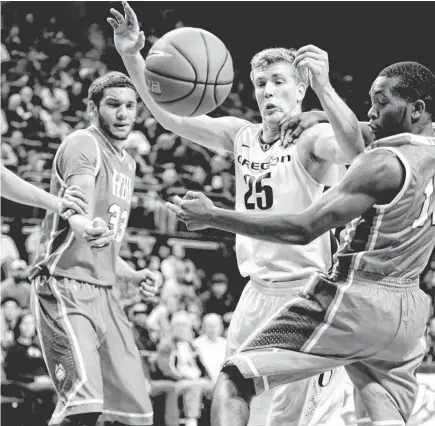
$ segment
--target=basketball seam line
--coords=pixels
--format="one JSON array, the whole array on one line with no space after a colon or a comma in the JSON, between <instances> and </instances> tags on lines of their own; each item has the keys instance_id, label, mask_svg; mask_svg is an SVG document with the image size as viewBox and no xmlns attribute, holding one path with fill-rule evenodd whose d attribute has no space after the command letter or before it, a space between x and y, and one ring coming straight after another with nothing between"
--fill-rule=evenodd
<instances>
[{"instance_id":1,"label":"basketball seam line","mask_svg":"<svg viewBox=\"0 0 435 426\"><path fill-rule=\"evenodd\" d=\"M206 55L206 65L207 63L206 79L207 83L204 86L203 92L201 96L200 100L197 106L194 111L189 116L193 116L198 110L201 105L205 95L207 89L209 73L210 72L209 53L206 41L204 35L200 32L199 32L204 44Z\"/></svg>"},{"instance_id":2,"label":"basketball seam line","mask_svg":"<svg viewBox=\"0 0 435 426\"><path fill-rule=\"evenodd\" d=\"M217 74L216 77L214 84L214 88L213 92L215 103L218 104L218 101L216 93L217 79L218 81L219 76L223 69L226 63L228 58L229 52L230 51L226 50L226 55L224 61Z\"/></svg>"},{"instance_id":3,"label":"basketball seam line","mask_svg":"<svg viewBox=\"0 0 435 426\"><path fill-rule=\"evenodd\" d=\"M205 85L209 85L210 83L205 82L201 81L194 81L186 79L181 78L177 76L165 74L166 73L157 72L154 70L148 69L148 72L150 72L159 76L167 78L189 83ZM218 83L214 83L215 86L223 86L233 84L233 82L222 82Z\"/></svg>"},{"instance_id":4,"label":"basketball seam line","mask_svg":"<svg viewBox=\"0 0 435 426\"><path fill-rule=\"evenodd\" d=\"M187 61L192 68L194 72L195 76L195 81L191 81L192 83L196 83L198 79L198 73L194 65L190 60L186 54L179 48L174 44L171 41L170 45L179 53L180 53L183 58ZM182 80L177 77L176 78L180 80ZM171 76L166 76L169 77ZM164 76L163 74L162 76ZM174 78L173 76L172 78Z\"/></svg>"}]
</instances>

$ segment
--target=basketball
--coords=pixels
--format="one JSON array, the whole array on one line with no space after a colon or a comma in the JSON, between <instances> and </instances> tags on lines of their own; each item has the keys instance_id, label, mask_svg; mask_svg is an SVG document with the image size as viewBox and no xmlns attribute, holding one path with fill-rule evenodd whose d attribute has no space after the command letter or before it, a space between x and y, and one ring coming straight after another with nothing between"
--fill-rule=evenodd
<instances>
[{"instance_id":1,"label":"basketball","mask_svg":"<svg viewBox=\"0 0 435 426\"><path fill-rule=\"evenodd\" d=\"M150 92L157 103L168 112L181 116L197 116L209 113L224 102L231 90L234 76L232 57L223 42L217 37L211 33L200 28L182 27L169 32L157 41L150 50L146 58L145 76Z\"/></svg>"}]
</instances>

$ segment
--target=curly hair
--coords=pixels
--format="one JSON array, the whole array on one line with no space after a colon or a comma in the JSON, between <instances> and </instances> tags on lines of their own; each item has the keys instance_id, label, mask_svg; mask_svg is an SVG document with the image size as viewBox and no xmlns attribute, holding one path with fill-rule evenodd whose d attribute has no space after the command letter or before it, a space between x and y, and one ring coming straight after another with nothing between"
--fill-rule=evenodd
<instances>
[{"instance_id":1,"label":"curly hair","mask_svg":"<svg viewBox=\"0 0 435 426\"><path fill-rule=\"evenodd\" d=\"M297 67L294 67L293 64L296 56L297 50L293 48L289 49L287 48L280 47L276 48L271 48L265 49L261 51L254 55L250 62L251 66L251 80L252 78L254 70L263 68L275 63L281 61L287 62L291 64L298 82L308 85L308 78L307 74Z\"/></svg>"},{"instance_id":2,"label":"curly hair","mask_svg":"<svg viewBox=\"0 0 435 426\"><path fill-rule=\"evenodd\" d=\"M124 74L120 72L110 72L98 78L93 82L89 88L88 93L88 101L93 101L98 108L100 102L103 97L105 89L114 87L119 88L127 87L132 88L135 92L137 97L137 92L130 78Z\"/></svg>"},{"instance_id":3,"label":"curly hair","mask_svg":"<svg viewBox=\"0 0 435 426\"><path fill-rule=\"evenodd\" d=\"M392 78L397 77L398 81L392 90L393 94L394 94L409 102L413 102L417 100L421 100L425 102L426 106L426 111L432 116L435 112L435 75L426 67L419 63L410 61L406 61L404 62L399 62L391 65L382 70L379 76L383 77Z\"/></svg>"}]
</instances>

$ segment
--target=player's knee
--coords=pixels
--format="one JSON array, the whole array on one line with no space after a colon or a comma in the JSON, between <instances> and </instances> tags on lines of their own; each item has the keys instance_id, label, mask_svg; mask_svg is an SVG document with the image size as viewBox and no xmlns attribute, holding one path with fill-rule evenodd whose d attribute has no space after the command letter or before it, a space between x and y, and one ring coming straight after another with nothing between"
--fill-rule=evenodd
<instances>
[{"instance_id":1,"label":"player's knee","mask_svg":"<svg viewBox=\"0 0 435 426\"><path fill-rule=\"evenodd\" d=\"M100 413L86 413L84 414L79 414L66 417L62 422L60 426L96 426Z\"/></svg>"},{"instance_id":2,"label":"player's knee","mask_svg":"<svg viewBox=\"0 0 435 426\"><path fill-rule=\"evenodd\" d=\"M255 391L253 380L244 378L237 367L233 365L228 365L224 367L219 375L214 392L215 397L219 399L223 397L228 398L241 398L248 402L249 402L254 395Z\"/></svg>"}]
</instances>

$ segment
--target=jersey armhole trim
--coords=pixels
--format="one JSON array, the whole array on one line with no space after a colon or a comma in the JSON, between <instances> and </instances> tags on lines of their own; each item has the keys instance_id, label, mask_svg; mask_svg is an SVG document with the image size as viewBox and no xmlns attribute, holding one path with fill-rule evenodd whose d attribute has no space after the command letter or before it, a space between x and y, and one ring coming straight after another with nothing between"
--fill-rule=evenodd
<instances>
[{"instance_id":1,"label":"jersey armhole trim","mask_svg":"<svg viewBox=\"0 0 435 426\"><path fill-rule=\"evenodd\" d=\"M405 180L402 187L399 192L396 196L390 203L386 204L374 204L373 207L378 209L382 209L384 210L393 206L398 203L403 196L409 185L411 180L411 168L405 156L401 153L396 148L390 147L378 147L377 149L384 149L393 152L397 157L400 161L404 167L405 171Z\"/></svg>"},{"instance_id":2,"label":"jersey armhole trim","mask_svg":"<svg viewBox=\"0 0 435 426\"><path fill-rule=\"evenodd\" d=\"M236 148L236 143L242 131L243 131L249 126L253 125L252 123L248 123L244 125L237 131L237 132L234 138L233 143L233 154L235 154Z\"/></svg>"}]
</instances>

